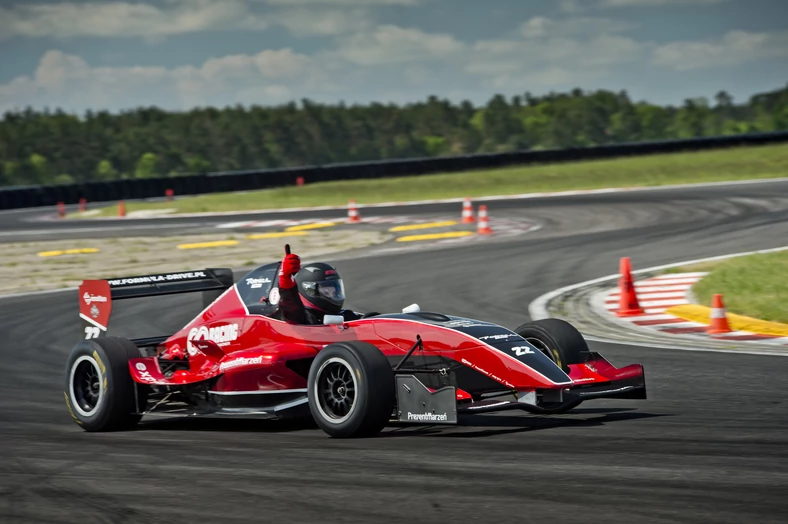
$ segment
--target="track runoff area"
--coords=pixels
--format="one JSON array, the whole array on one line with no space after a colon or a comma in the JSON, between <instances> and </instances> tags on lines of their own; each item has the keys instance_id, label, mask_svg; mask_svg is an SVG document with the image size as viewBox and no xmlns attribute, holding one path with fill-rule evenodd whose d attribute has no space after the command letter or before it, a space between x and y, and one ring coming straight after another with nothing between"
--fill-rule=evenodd
<instances>
[{"instance_id":1,"label":"track runoff area","mask_svg":"<svg viewBox=\"0 0 788 524\"><path fill-rule=\"evenodd\" d=\"M355 201L351 200L347 208L347 217L343 219L328 216L311 218L270 218L259 220L247 220L222 223L217 225L217 229L244 232L246 239L287 238L293 236L306 236L311 231L342 227L357 227L361 226L381 229L393 234L393 243L423 243L434 245L454 244L481 241L492 238L504 238L521 235L540 229L540 223L527 217L511 216L491 218L486 204L480 204L476 210L471 198L467 198L462 201L462 208L453 216L449 214L423 216L412 214L375 215L372 207L369 215L363 214ZM384 248L386 253L392 248ZM255 230L269 230L259 232Z\"/></svg>"},{"instance_id":2,"label":"track runoff area","mask_svg":"<svg viewBox=\"0 0 788 524\"><path fill-rule=\"evenodd\" d=\"M607 401L556 417L506 415L468 418L457 428L392 428L380 438L349 442L334 442L317 429L252 422L181 420L152 423L142 431L88 436L75 426L61 403L64 358L79 332L74 293L51 293L0 300L0 318L8 345L0 352L5 400L0 405L1 433L0 461L7 467L0 481L0 519L15 522L118 520L184 522L218 519L228 522L257 521L263 506L267 519L299 522L518 521L528 517L563 522L585 522L590 517L607 522L784 522L788 514L784 501L784 463L788 456L788 407L784 400L788 358L675 351L621 344L590 343L615 364L644 363L650 399L633 403ZM446 252L400 253L341 260L340 268L354 303L371 310L395 311L419 299L438 310L515 325L525 320L527 304L549 291L609 273L624 253L632 253L638 267L772 247L788 234L788 184L753 185L593 196L530 205L521 212L546 224L540 232L495 244L469 243ZM173 300L127 312L122 318L132 328L147 329L179 318L187 304ZM187 471L191 488L173 491L173 484Z\"/></svg>"}]
</instances>

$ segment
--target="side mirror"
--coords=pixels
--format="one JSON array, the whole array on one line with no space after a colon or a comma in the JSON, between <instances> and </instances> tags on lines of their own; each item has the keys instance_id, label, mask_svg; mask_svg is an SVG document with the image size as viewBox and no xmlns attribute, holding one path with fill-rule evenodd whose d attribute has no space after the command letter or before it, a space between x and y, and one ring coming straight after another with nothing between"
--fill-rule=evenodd
<instances>
[{"instance_id":1,"label":"side mirror","mask_svg":"<svg viewBox=\"0 0 788 524\"><path fill-rule=\"evenodd\" d=\"M323 324L326 325L340 325L344 324L345 320L342 315L331 315L328 314L324 315Z\"/></svg>"},{"instance_id":2,"label":"side mirror","mask_svg":"<svg viewBox=\"0 0 788 524\"><path fill-rule=\"evenodd\" d=\"M406 307L402 309L402 313L415 313L420 312L420 306L417 304L410 304L412 305Z\"/></svg>"}]
</instances>

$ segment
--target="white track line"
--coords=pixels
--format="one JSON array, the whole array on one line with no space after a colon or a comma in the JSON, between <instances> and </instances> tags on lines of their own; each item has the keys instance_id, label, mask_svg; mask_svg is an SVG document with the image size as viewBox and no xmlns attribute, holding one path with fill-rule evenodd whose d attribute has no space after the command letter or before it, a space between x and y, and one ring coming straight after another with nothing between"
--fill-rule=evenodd
<instances>
[{"instance_id":1,"label":"white track line","mask_svg":"<svg viewBox=\"0 0 788 524\"><path fill-rule=\"evenodd\" d=\"M639 305L643 308L670 307L684 304L688 303L686 299L671 299L669 300L639 300ZM618 308L618 303L611 303L606 303L606 308L613 310Z\"/></svg>"},{"instance_id":2,"label":"white track line","mask_svg":"<svg viewBox=\"0 0 788 524\"><path fill-rule=\"evenodd\" d=\"M667 280L674 279L684 280L693 278L697 279L707 275L707 272L684 272L677 274L672 274L658 275L650 278L649 281L658 281L662 283Z\"/></svg>"},{"instance_id":3,"label":"white track line","mask_svg":"<svg viewBox=\"0 0 788 524\"><path fill-rule=\"evenodd\" d=\"M668 292L642 292L637 289L637 295L639 299L676 299L683 298L686 294L686 289L681 292L674 291ZM606 300L609 302L612 301L618 301L620 297L620 293L617 291L608 295Z\"/></svg>"},{"instance_id":4,"label":"white track line","mask_svg":"<svg viewBox=\"0 0 788 524\"><path fill-rule=\"evenodd\" d=\"M655 314L646 314L637 316L635 320L642 321L670 320L677 318L673 315L662 313L657 313Z\"/></svg>"},{"instance_id":5,"label":"white track line","mask_svg":"<svg viewBox=\"0 0 788 524\"><path fill-rule=\"evenodd\" d=\"M649 282L643 287L652 287L656 285L659 286L660 284L667 285L683 285L685 286L694 284L700 279L697 277L679 278L664 279L657 282L655 279L649 279L643 282Z\"/></svg>"},{"instance_id":6,"label":"white track line","mask_svg":"<svg viewBox=\"0 0 788 524\"><path fill-rule=\"evenodd\" d=\"M91 227L61 229L63 228L51 229L34 229L26 230L4 231L0 232L0 236L15 236L38 235L54 234L75 233L88 233L95 232L116 231L120 232L130 230L149 230L184 227L193 227L198 228L202 224L192 223L174 223L176 224L146 225L125 225L121 227L117 226Z\"/></svg>"},{"instance_id":7,"label":"white track line","mask_svg":"<svg viewBox=\"0 0 788 524\"><path fill-rule=\"evenodd\" d=\"M672 291L677 292L685 291L697 282L697 280L688 285L689 284L665 285L656 286L650 284L650 279L643 282L647 284L642 285L638 285L638 282L634 283L639 297L641 293L649 293L657 291L664 292Z\"/></svg>"}]
</instances>

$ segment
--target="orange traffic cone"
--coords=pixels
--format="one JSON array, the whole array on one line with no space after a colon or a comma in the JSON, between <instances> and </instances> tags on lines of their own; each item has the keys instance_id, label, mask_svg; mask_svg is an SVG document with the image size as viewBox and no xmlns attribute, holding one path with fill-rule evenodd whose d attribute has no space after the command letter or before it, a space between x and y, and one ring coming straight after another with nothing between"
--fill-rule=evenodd
<instances>
[{"instance_id":1,"label":"orange traffic cone","mask_svg":"<svg viewBox=\"0 0 788 524\"><path fill-rule=\"evenodd\" d=\"M470 198L465 198L463 205L462 214L462 223L474 223L475 221L472 204Z\"/></svg>"},{"instance_id":2,"label":"orange traffic cone","mask_svg":"<svg viewBox=\"0 0 788 524\"><path fill-rule=\"evenodd\" d=\"M713 334L728 333L732 331L728 322L725 307L723 303L722 296L721 294L715 294L713 297L712 306L710 314L710 320L711 322L709 327L706 333Z\"/></svg>"},{"instance_id":3,"label":"orange traffic cone","mask_svg":"<svg viewBox=\"0 0 788 524\"><path fill-rule=\"evenodd\" d=\"M118 204L118 216L121 217L125 217L126 215L126 210L124 201L120 200Z\"/></svg>"},{"instance_id":4,"label":"orange traffic cone","mask_svg":"<svg viewBox=\"0 0 788 524\"><path fill-rule=\"evenodd\" d=\"M87 202L86 198L82 197L84 198L80 198L79 203L79 212L85 212L87 208Z\"/></svg>"},{"instance_id":5,"label":"orange traffic cone","mask_svg":"<svg viewBox=\"0 0 788 524\"><path fill-rule=\"evenodd\" d=\"M624 257L620 259L620 272L621 276L619 282L619 291L620 295L619 302L619 307L616 313L619 317L641 315L646 312L640 307L631 272L631 265L629 257Z\"/></svg>"},{"instance_id":6,"label":"orange traffic cone","mask_svg":"<svg viewBox=\"0 0 788 524\"><path fill-rule=\"evenodd\" d=\"M356 200L350 200L348 210L348 222L354 223L361 221L360 215L356 206Z\"/></svg>"},{"instance_id":7,"label":"orange traffic cone","mask_svg":"<svg viewBox=\"0 0 788 524\"><path fill-rule=\"evenodd\" d=\"M57 206L58 208L58 215L60 218L64 218L66 214L66 207L64 203L65 202L58 202Z\"/></svg>"},{"instance_id":8,"label":"orange traffic cone","mask_svg":"<svg viewBox=\"0 0 788 524\"><path fill-rule=\"evenodd\" d=\"M487 209L486 205L479 206L478 218L478 222L477 233L481 235L491 234L493 232L489 225L487 214Z\"/></svg>"}]
</instances>

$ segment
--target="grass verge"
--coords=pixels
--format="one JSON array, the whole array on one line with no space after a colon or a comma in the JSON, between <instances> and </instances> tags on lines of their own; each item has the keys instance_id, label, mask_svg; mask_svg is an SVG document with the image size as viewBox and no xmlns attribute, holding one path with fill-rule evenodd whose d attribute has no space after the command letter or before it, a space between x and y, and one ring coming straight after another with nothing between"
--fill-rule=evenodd
<instances>
[{"instance_id":1,"label":"grass verge","mask_svg":"<svg viewBox=\"0 0 788 524\"><path fill-rule=\"evenodd\" d=\"M358 204L443 198L470 197L599 188L659 186L663 185L782 177L788 175L788 144L601 160L559 164L535 165L512 168L420 176L320 183L241 193L212 194L159 203L131 202L126 205L127 212L170 209L175 213L186 213L253 210L325 205L345 205L352 197ZM112 205L89 217L115 216L118 208Z\"/></svg>"},{"instance_id":2,"label":"grass verge","mask_svg":"<svg viewBox=\"0 0 788 524\"><path fill-rule=\"evenodd\" d=\"M712 298L715 293L723 294L725 305L728 312L747 316L763 320L788 323L788 281L784 278L788 271L788 251L751 255L713 262L707 262L681 268L675 268L670 272L695 271L710 271L709 275L700 280L693 288L693 292L701 304L710 306Z\"/></svg>"}]
</instances>

